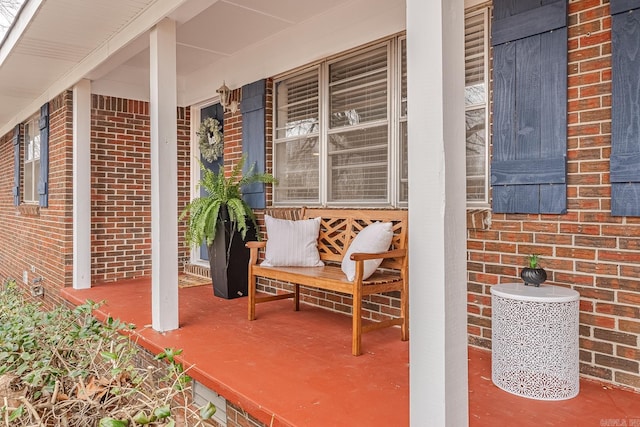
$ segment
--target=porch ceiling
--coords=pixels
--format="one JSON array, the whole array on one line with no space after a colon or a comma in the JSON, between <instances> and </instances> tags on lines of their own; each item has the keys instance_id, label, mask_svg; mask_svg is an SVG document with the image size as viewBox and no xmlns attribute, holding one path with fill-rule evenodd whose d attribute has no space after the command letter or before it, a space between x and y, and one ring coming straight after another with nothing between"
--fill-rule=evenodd
<instances>
[{"instance_id":1,"label":"porch ceiling","mask_svg":"<svg viewBox=\"0 0 640 427\"><path fill-rule=\"evenodd\" d=\"M149 43L148 31L165 16L177 21L177 47L179 92L190 74L208 67L284 30L347 2L346 0L297 0L133 0L27 0L13 25L0 46L0 134L4 134L16 124L35 112L37 107L83 78L88 78L101 93L117 95L130 88L144 88L143 93L148 93Z\"/></svg>"}]
</instances>

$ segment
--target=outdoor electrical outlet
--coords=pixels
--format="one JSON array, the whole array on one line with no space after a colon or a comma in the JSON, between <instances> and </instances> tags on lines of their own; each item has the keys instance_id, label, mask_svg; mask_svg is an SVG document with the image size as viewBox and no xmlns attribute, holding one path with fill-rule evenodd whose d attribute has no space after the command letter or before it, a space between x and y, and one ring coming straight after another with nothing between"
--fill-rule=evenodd
<instances>
[{"instance_id":1,"label":"outdoor electrical outlet","mask_svg":"<svg viewBox=\"0 0 640 427\"><path fill-rule=\"evenodd\" d=\"M31 295L35 297L44 295L44 288L40 283L45 279L42 277L38 277L34 279L33 280L31 288Z\"/></svg>"},{"instance_id":2,"label":"outdoor electrical outlet","mask_svg":"<svg viewBox=\"0 0 640 427\"><path fill-rule=\"evenodd\" d=\"M23 272L23 283L26 284L28 283L28 272L29 271L25 270Z\"/></svg>"}]
</instances>

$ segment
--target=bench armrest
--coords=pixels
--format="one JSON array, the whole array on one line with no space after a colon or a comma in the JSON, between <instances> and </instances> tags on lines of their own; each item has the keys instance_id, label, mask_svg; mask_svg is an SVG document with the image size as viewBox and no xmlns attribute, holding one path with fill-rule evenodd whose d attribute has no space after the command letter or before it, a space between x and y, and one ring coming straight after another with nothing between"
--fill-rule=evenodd
<instances>
[{"instance_id":1,"label":"bench armrest","mask_svg":"<svg viewBox=\"0 0 640 427\"><path fill-rule=\"evenodd\" d=\"M266 246L266 241L249 241L245 243L245 247L249 248L250 250L250 254L249 265L252 265L257 263L258 259L258 253L261 248L265 248Z\"/></svg>"},{"instance_id":2,"label":"bench armrest","mask_svg":"<svg viewBox=\"0 0 640 427\"><path fill-rule=\"evenodd\" d=\"M394 250L380 253L352 253L350 257L351 260L355 261L385 258L400 258L405 257L407 253L406 249L398 249Z\"/></svg>"},{"instance_id":3,"label":"bench armrest","mask_svg":"<svg viewBox=\"0 0 640 427\"><path fill-rule=\"evenodd\" d=\"M378 253L355 253L351 254L350 259L354 261L356 265L355 272L354 286L361 288L363 283L364 265L365 260L380 259L391 259L389 258L401 259L402 268L400 269L400 273L403 279L406 279L407 259L407 249L396 249L394 250Z\"/></svg>"},{"instance_id":4,"label":"bench armrest","mask_svg":"<svg viewBox=\"0 0 640 427\"><path fill-rule=\"evenodd\" d=\"M250 241L246 242L245 246L250 249L253 248L262 248L266 247L266 241Z\"/></svg>"}]
</instances>

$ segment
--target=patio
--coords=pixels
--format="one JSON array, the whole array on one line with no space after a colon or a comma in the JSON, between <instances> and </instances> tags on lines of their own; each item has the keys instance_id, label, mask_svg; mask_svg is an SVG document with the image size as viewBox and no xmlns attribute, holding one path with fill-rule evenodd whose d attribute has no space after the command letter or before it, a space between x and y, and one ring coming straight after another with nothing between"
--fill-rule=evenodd
<instances>
[{"instance_id":1,"label":"patio","mask_svg":"<svg viewBox=\"0 0 640 427\"><path fill-rule=\"evenodd\" d=\"M108 302L100 309L99 317L108 315L137 325L136 334L142 346L155 354L168 347L184 349L184 365L193 365L190 375L267 425L280 426L405 426L409 424L409 343L400 341L400 330L387 329L372 332L363 336L363 356L351 356L350 317L305 305L299 313L294 312L290 301L278 301L258 306L257 321L246 320L247 300L243 298L228 301L214 297L210 285L180 288L180 329L160 334L148 326L151 322L151 283L149 278L99 285L87 290L63 289L63 297L76 305L88 299ZM469 348L469 426L517 425L521 426L560 425L600 426L605 425L640 425L640 395L631 392L611 389L596 382L581 380L581 392L575 399L547 402L521 398L498 389L491 381L491 355L487 351Z\"/></svg>"}]
</instances>

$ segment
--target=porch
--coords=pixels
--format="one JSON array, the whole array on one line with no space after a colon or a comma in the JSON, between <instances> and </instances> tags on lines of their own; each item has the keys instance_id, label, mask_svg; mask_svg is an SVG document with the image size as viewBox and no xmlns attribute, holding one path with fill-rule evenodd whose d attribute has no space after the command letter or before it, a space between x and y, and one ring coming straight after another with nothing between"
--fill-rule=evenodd
<instances>
[{"instance_id":1,"label":"porch","mask_svg":"<svg viewBox=\"0 0 640 427\"><path fill-rule=\"evenodd\" d=\"M88 299L108 302L100 309L99 318L108 315L136 325L139 343L154 354L168 347L184 349L184 366L194 365L189 374L268 426L409 426L409 343L400 341L400 330L387 329L372 332L363 336L363 356L351 356L350 317L305 305L299 313L294 312L290 301L278 301L258 306L258 320L249 323L246 316L247 298L227 300L214 297L210 285L179 288L180 328L166 333L155 332L151 327L151 283L149 278L99 285L87 290L63 289L63 297L77 305ZM535 401L514 396L495 387L491 381L491 354L484 350L469 348L469 426L517 426L563 425L599 426L606 425L640 425L640 395L630 392L606 387L596 382L582 380L580 394L574 399L552 402Z\"/></svg>"}]
</instances>

